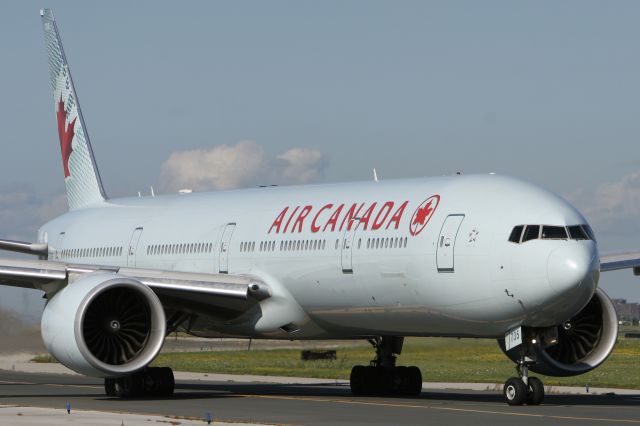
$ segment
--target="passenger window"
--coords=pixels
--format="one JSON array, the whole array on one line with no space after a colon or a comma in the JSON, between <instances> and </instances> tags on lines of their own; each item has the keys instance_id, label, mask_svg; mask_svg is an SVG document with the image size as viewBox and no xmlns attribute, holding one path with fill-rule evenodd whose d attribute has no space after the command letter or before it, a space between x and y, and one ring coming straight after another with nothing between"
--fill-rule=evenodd
<instances>
[{"instance_id":1,"label":"passenger window","mask_svg":"<svg viewBox=\"0 0 640 426\"><path fill-rule=\"evenodd\" d=\"M567 232L565 227L557 226L543 226L542 231L542 239L567 239Z\"/></svg>"},{"instance_id":2,"label":"passenger window","mask_svg":"<svg viewBox=\"0 0 640 426\"><path fill-rule=\"evenodd\" d=\"M588 240L589 238L585 231L583 229L580 225L576 225L572 226L568 226L568 230L570 238L576 240Z\"/></svg>"},{"instance_id":3,"label":"passenger window","mask_svg":"<svg viewBox=\"0 0 640 426\"><path fill-rule=\"evenodd\" d=\"M523 235L522 242L525 242L530 240L537 239L539 236L540 226L538 225L527 225Z\"/></svg>"},{"instance_id":4,"label":"passenger window","mask_svg":"<svg viewBox=\"0 0 640 426\"><path fill-rule=\"evenodd\" d=\"M509 241L515 243L519 243L524 227L524 225L520 225L514 227L509 238Z\"/></svg>"}]
</instances>

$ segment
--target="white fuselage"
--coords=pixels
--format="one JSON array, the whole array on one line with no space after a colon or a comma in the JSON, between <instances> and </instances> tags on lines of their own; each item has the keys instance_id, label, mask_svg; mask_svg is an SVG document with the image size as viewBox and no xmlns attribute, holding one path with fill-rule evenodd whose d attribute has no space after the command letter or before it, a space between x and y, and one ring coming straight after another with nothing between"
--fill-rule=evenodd
<instances>
[{"instance_id":1,"label":"white fuselage","mask_svg":"<svg viewBox=\"0 0 640 426\"><path fill-rule=\"evenodd\" d=\"M598 253L594 240L536 239L518 244L508 240L514 226L532 224L564 226L586 224L584 217L565 200L536 186L514 179L491 174L291 187L269 187L243 190L110 200L97 206L72 211L45 224L39 232L39 242L49 242L49 259L68 262L208 273L247 274L257 276L276 289L277 296L288 301L282 305L283 311L294 305L304 317L294 337L290 334L268 335L277 338L339 338L388 335L497 337L518 324L539 327L561 324L582 308L593 295L598 279ZM238 325L232 332L260 337L260 328L245 329ZM229 331L222 323L208 330L199 330L200 334Z\"/></svg>"}]
</instances>

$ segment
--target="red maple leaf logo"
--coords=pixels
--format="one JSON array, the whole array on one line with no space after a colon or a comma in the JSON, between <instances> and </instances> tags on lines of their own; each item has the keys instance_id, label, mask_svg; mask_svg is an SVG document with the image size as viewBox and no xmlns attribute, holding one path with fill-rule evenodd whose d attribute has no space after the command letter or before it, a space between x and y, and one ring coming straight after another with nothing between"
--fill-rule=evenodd
<instances>
[{"instance_id":1,"label":"red maple leaf logo","mask_svg":"<svg viewBox=\"0 0 640 426\"><path fill-rule=\"evenodd\" d=\"M435 194L425 200L418 206L411 219L409 226L409 231L412 236L417 236L428 224L439 204L441 195Z\"/></svg>"},{"instance_id":2,"label":"red maple leaf logo","mask_svg":"<svg viewBox=\"0 0 640 426\"><path fill-rule=\"evenodd\" d=\"M431 207L433 200L431 200L423 207L418 209L415 215L415 217L412 223L414 225L424 225L426 220L429 216L433 210Z\"/></svg>"},{"instance_id":3,"label":"red maple leaf logo","mask_svg":"<svg viewBox=\"0 0 640 426\"><path fill-rule=\"evenodd\" d=\"M67 127L66 123L67 117L67 112L64 108L64 103L61 95L58 103L57 114L57 120L60 144L63 162L64 174L65 178L70 176L68 161L73 150L72 147L72 140L74 136L74 130L76 118L71 121Z\"/></svg>"}]
</instances>

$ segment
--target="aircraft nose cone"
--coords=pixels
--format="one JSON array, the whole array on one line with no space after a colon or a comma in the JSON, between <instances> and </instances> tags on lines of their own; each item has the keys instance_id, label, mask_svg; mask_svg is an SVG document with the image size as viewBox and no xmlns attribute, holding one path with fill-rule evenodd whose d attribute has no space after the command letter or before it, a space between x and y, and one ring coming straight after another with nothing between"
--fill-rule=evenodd
<instances>
[{"instance_id":1,"label":"aircraft nose cone","mask_svg":"<svg viewBox=\"0 0 640 426\"><path fill-rule=\"evenodd\" d=\"M548 276L549 284L554 291L559 294L575 293L576 296L582 293L591 297L596 288L599 277L599 266L597 253L593 244L575 244L558 248L551 252L548 261Z\"/></svg>"}]
</instances>

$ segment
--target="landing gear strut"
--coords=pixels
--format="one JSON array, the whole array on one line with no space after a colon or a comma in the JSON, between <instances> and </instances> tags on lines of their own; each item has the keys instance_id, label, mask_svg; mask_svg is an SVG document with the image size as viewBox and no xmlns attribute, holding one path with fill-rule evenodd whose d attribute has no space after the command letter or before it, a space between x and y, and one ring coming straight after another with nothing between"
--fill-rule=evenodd
<instances>
[{"instance_id":1,"label":"landing gear strut","mask_svg":"<svg viewBox=\"0 0 640 426\"><path fill-rule=\"evenodd\" d=\"M350 377L351 390L353 395L392 395L415 396L420 394L422 387L422 376L419 368L414 366L408 367L396 366L396 355L401 354L404 337L385 336L370 340L376 351L376 358L367 366L358 365L353 367Z\"/></svg>"},{"instance_id":2,"label":"landing gear strut","mask_svg":"<svg viewBox=\"0 0 640 426\"><path fill-rule=\"evenodd\" d=\"M174 389L174 377L171 368L165 367L161 368L150 367L131 375L117 378L107 378L104 382L106 396L124 398L147 397L147 396L158 397L169 397L173 395Z\"/></svg>"},{"instance_id":3,"label":"landing gear strut","mask_svg":"<svg viewBox=\"0 0 640 426\"><path fill-rule=\"evenodd\" d=\"M527 349L526 344L522 344L521 355L516 367L519 377L512 377L507 380L503 388L503 393L508 404L513 406L526 404L531 405L538 405L544 400L544 386L541 380L535 377L528 377L529 365L536 361L534 358L527 355Z\"/></svg>"}]
</instances>

